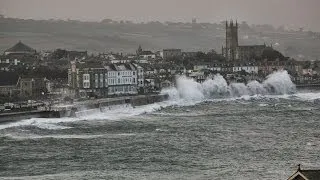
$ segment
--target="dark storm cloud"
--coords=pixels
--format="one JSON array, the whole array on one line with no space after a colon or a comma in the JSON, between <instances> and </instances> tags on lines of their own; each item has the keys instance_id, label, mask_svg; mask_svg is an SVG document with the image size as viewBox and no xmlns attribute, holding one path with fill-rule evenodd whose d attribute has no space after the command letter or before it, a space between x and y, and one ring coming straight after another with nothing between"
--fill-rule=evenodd
<instances>
[{"instance_id":1,"label":"dark storm cloud","mask_svg":"<svg viewBox=\"0 0 320 180\"><path fill-rule=\"evenodd\" d=\"M257 24L272 24L277 26L282 24L293 25L297 27L302 26L309 28L320 30L320 14L318 10L320 4L320 0L241 0L0 0L0 8L1 12L9 16L24 18L47 19L52 18L92 20L100 20L105 18L126 19L136 21L148 21L152 20L169 21L191 21L191 18L196 17L201 21L210 22L218 22L225 19L237 19L240 21L246 21Z\"/></svg>"}]
</instances>

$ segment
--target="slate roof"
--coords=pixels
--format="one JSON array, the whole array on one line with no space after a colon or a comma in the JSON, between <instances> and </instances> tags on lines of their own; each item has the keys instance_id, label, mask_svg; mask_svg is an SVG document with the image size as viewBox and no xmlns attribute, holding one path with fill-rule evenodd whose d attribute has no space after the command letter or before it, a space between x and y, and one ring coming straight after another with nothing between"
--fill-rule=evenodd
<instances>
[{"instance_id":1,"label":"slate roof","mask_svg":"<svg viewBox=\"0 0 320 180\"><path fill-rule=\"evenodd\" d=\"M6 50L5 52L34 52L36 51L32 48L26 45L20 41L12 47Z\"/></svg>"},{"instance_id":2,"label":"slate roof","mask_svg":"<svg viewBox=\"0 0 320 180\"><path fill-rule=\"evenodd\" d=\"M307 178L310 180L319 180L320 178L320 170L300 170L300 174L301 173Z\"/></svg>"},{"instance_id":3,"label":"slate roof","mask_svg":"<svg viewBox=\"0 0 320 180\"><path fill-rule=\"evenodd\" d=\"M131 70L135 70L135 67L131 64L108 64L110 65L106 65L105 68L106 69L108 70L106 71L122 71Z\"/></svg>"},{"instance_id":4,"label":"slate roof","mask_svg":"<svg viewBox=\"0 0 320 180\"><path fill-rule=\"evenodd\" d=\"M307 180L319 180L320 178L320 170L303 170L300 168L300 164L298 165L298 169L291 177L290 176L288 180L304 179Z\"/></svg>"},{"instance_id":5,"label":"slate roof","mask_svg":"<svg viewBox=\"0 0 320 180\"><path fill-rule=\"evenodd\" d=\"M88 61L84 63L77 63L76 66L78 68L104 68L102 64L100 63L102 62L94 61Z\"/></svg>"},{"instance_id":6,"label":"slate roof","mask_svg":"<svg viewBox=\"0 0 320 180\"><path fill-rule=\"evenodd\" d=\"M238 46L238 48L266 48L266 45L240 45L242 46Z\"/></svg>"}]
</instances>

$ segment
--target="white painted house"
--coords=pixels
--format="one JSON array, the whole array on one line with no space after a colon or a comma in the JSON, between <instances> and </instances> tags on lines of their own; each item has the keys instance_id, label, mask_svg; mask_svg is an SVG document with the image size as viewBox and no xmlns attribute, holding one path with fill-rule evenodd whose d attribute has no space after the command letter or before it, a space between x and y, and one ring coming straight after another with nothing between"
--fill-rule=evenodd
<instances>
[{"instance_id":1,"label":"white painted house","mask_svg":"<svg viewBox=\"0 0 320 180\"><path fill-rule=\"evenodd\" d=\"M108 95L132 94L137 94L137 71L135 67L131 64L123 64L115 65L117 64L112 64L104 67L107 69L108 75Z\"/></svg>"},{"instance_id":2,"label":"white painted house","mask_svg":"<svg viewBox=\"0 0 320 180\"><path fill-rule=\"evenodd\" d=\"M233 67L233 72L239 72L243 70L248 73L258 73L258 66L237 66Z\"/></svg>"}]
</instances>

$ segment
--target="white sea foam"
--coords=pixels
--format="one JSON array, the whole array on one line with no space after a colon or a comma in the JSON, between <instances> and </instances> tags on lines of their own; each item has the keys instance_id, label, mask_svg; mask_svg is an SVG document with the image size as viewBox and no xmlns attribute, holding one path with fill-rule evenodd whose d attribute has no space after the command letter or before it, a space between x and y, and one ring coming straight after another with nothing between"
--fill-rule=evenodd
<instances>
[{"instance_id":1,"label":"white sea foam","mask_svg":"<svg viewBox=\"0 0 320 180\"><path fill-rule=\"evenodd\" d=\"M43 129L56 130L60 130L72 128L72 127L62 125L62 123L67 123L81 121L85 121L108 120L121 120L121 119L138 115L153 112L159 110L168 106L177 105L187 105L179 101L165 101L147 105L134 107L130 105L119 105L115 106L107 107L100 109L84 110L76 113L77 117L73 117L71 118L67 117L63 118L35 118L14 122L10 123L0 124L0 130L9 128L25 126L34 126Z\"/></svg>"},{"instance_id":2,"label":"white sea foam","mask_svg":"<svg viewBox=\"0 0 320 180\"><path fill-rule=\"evenodd\" d=\"M15 133L13 134L6 134L5 136L10 138L19 140L32 139L44 139L48 138L59 139L86 139L105 138L119 138L129 136L133 136L137 135L133 133L129 133L111 134L101 134L97 135L83 134L60 134L42 135L33 134L21 133Z\"/></svg>"},{"instance_id":3,"label":"white sea foam","mask_svg":"<svg viewBox=\"0 0 320 180\"><path fill-rule=\"evenodd\" d=\"M232 83L228 85L226 80L222 76L218 74L202 83L196 83L193 79L183 76L177 78L177 87L165 90L166 94L167 92L171 98L176 100L178 98L183 99L187 101L199 101L203 100L216 98L221 97L235 97L259 95L278 95L291 94L295 92L296 90L295 86L292 82L289 75L286 71L278 71L268 76L264 82L260 83L256 81L249 82L248 84L240 83Z\"/></svg>"},{"instance_id":4,"label":"white sea foam","mask_svg":"<svg viewBox=\"0 0 320 180\"><path fill-rule=\"evenodd\" d=\"M320 99L320 93L318 92L316 93L297 93L292 96L293 97L297 98L298 99L308 101L312 101L318 99Z\"/></svg>"},{"instance_id":5,"label":"white sea foam","mask_svg":"<svg viewBox=\"0 0 320 180\"><path fill-rule=\"evenodd\" d=\"M177 104L177 102L175 101L167 101L163 102L160 102L147 105L133 107L133 106L129 104L106 107L101 109L88 110L80 112L77 113L77 117L80 119L87 120L102 120L106 119L111 120L118 120L126 117L130 117L142 114L153 112L165 107Z\"/></svg>"},{"instance_id":6,"label":"white sea foam","mask_svg":"<svg viewBox=\"0 0 320 180\"><path fill-rule=\"evenodd\" d=\"M32 119L21 120L23 121L18 121L10 123L0 124L0 130L3 129L15 127L26 126L35 126L42 129L49 129L53 130L62 129L68 129L72 127L66 127L68 126L57 125L60 123L67 122L71 122L76 120L76 118L36 118L30 118Z\"/></svg>"},{"instance_id":7,"label":"white sea foam","mask_svg":"<svg viewBox=\"0 0 320 180\"><path fill-rule=\"evenodd\" d=\"M103 137L105 135L60 135L62 134L54 135L43 135L25 134L8 134L5 136L14 139L20 140L29 139L43 139L47 138L62 139L91 139Z\"/></svg>"}]
</instances>

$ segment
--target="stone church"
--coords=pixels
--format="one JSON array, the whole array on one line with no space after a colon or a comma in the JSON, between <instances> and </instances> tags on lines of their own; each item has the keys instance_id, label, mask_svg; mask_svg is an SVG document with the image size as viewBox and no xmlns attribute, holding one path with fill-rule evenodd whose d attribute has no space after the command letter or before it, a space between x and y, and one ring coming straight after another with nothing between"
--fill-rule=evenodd
<instances>
[{"instance_id":1,"label":"stone church","mask_svg":"<svg viewBox=\"0 0 320 180\"><path fill-rule=\"evenodd\" d=\"M226 43L225 47L222 47L222 53L226 60L230 62L239 61L247 61L253 59L257 57L261 57L262 54L264 50L267 46L265 44L261 45L239 46L238 41L238 23L233 23L233 21L228 22L227 20L226 23Z\"/></svg>"}]
</instances>

